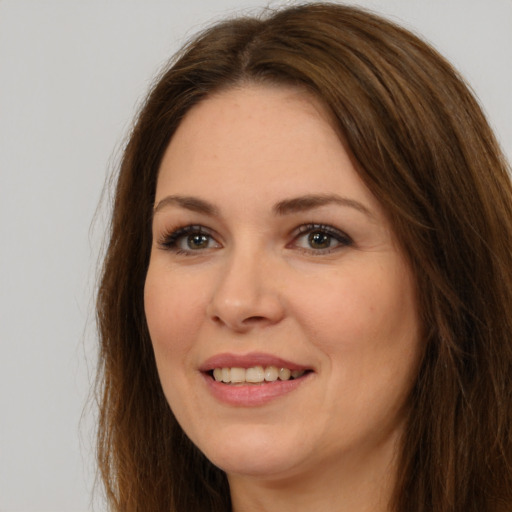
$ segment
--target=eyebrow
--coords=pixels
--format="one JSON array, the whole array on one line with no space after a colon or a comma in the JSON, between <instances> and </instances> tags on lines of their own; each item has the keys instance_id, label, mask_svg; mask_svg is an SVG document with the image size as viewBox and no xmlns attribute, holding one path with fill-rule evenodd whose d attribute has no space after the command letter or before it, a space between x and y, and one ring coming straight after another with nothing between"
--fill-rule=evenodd
<instances>
[{"instance_id":1,"label":"eyebrow","mask_svg":"<svg viewBox=\"0 0 512 512\"><path fill-rule=\"evenodd\" d=\"M273 208L274 214L281 216L310 210L331 204L352 208L370 217L373 217L372 212L360 202L335 194L311 194L283 200L275 204ZM159 201L154 207L153 214L157 213L166 207L171 206L177 206L195 212L210 216L218 216L220 213L219 209L211 203L202 199L192 196L170 195Z\"/></svg>"},{"instance_id":2,"label":"eyebrow","mask_svg":"<svg viewBox=\"0 0 512 512\"><path fill-rule=\"evenodd\" d=\"M211 216L219 215L219 211L217 207L210 203L204 200L191 196L170 195L159 201L155 206L153 212L153 216L167 206L176 206L195 212Z\"/></svg>"},{"instance_id":3,"label":"eyebrow","mask_svg":"<svg viewBox=\"0 0 512 512\"><path fill-rule=\"evenodd\" d=\"M284 200L276 204L273 209L276 214L280 215L284 215L311 210L314 209L331 204L352 208L370 217L373 217L371 210L358 201L337 195L338 194L320 194L316 195L312 194Z\"/></svg>"}]
</instances>

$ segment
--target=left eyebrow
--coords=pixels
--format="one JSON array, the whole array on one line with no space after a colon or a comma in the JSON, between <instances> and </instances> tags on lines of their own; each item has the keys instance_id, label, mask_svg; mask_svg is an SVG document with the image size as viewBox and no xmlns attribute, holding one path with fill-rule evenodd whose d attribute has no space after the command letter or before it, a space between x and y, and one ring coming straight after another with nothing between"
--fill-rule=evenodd
<instances>
[{"instance_id":1,"label":"left eyebrow","mask_svg":"<svg viewBox=\"0 0 512 512\"><path fill-rule=\"evenodd\" d=\"M359 202L351 199L334 194L320 194L316 195L306 195L281 201L274 205L273 210L276 215L284 215L311 210L317 208L331 204L335 204L340 206L352 208L370 217L374 217L373 213L366 206Z\"/></svg>"}]
</instances>

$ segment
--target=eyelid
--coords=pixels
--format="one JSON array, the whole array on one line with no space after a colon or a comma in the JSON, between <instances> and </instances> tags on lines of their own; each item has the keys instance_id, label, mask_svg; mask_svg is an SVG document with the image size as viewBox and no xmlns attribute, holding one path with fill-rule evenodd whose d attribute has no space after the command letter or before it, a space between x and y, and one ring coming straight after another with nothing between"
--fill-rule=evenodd
<instances>
[{"instance_id":1,"label":"eyelid","mask_svg":"<svg viewBox=\"0 0 512 512\"><path fill-rule=\"evenodd\" d=\"M307 223L299 226L292 231L290 235L292 239L286 246L286 248L299 250L306 253L314 255L321 255L330 253L344 248L353 245L353 240L343 231L330 225L319 223ZM218 240L216 232L200 224L189 224L166 229L156 238L158 246L162 249L179 254L190 255L199 254L212 249L217 249L223 246ZM297 242L300 238L315 232L324 233L336 242L335 246L331 246L324 248L309 248L299 246ZM180 247L179 242L185 237L191 235L206 235L217 245L214 247L209 247L193 249L185 249Z\"/></svg>"},{"instance_id":2,"label":"eyelid","mask_svg":"<svg viewBox=\"0 0 512 512\"><path fill-rule=\"evenodd\" d=\"M201 234L209 236L220 247L221 245L218 241L212 230L202 225L196 224L190 224L167 229L157 238L157 245L162 249L184 254L198 253L208 249L197 249L196 251L192 250L183 250L178 247L178 243L180 239L188 235L196 234L201 235Z\"/></svg>"},{"instance_id":3,"label":"eyelid","mask_svg":"<svg viewBox=\"0 0 512 512\"><path fill-rule=\"evenodd\" d=\"M318 223L307 223L296 228L292 233L292 241L286 246L289 248L294 248L299 249L309 254L318 255L327 254L346 247L352 246L354 242L353 242L352 238L343 231L330 225ZM306 235L317 231L325 233L334 239L339 243L334 247L330 247L323 249L318 249L298 247L296 244L297 240Z\"/></svg>"}]
</instances>

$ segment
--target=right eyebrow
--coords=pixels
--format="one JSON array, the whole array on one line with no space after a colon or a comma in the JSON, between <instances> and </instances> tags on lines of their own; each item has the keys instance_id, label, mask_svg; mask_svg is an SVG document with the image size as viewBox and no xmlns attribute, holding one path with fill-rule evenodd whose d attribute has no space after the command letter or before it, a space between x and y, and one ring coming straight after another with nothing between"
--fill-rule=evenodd
<instances>
[{"instance_id":1,"label":"right eyebrow","mask_svg":"<svg viewBox=\"0 0 512 512\"><path fill-rule=\"evenodd\" d=\"M154 206L153 215L155 215L163 209L170 206L176 206L195 212L211 216L219 215L219 211L217 207L206 201L192 196L170 195L162 199Z\"/></svg>"}]
</instances>

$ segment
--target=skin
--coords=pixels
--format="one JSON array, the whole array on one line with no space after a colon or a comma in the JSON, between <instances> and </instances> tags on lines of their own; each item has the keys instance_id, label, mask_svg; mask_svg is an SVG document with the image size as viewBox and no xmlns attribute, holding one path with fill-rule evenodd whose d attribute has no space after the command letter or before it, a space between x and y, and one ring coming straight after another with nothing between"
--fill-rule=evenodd
<instances>
[{"instance_id":1,"label":"skin","mask_svg":"<svg viewBox=\"0 0 512 512\"><path fill-rule=\"evenodd\" d=\"M168 146L161 165L156 192L152 253L145 288L145 309L161 382L168 402L185 432L212 462L228 473L234 512L266 510L387 511L395 473L395 457L407 412L407 399L416 376L420 352L419 327L414 279L379 203L359 178L355 165L320 104L305 92L290 88L246 85L216 94L197 105L186 116ZM311 371L295 390L260 406L238 407L221 402L212 395L199 368L209 358L220 353L246 354L257 351L273 355L308 367ZM184 235L169 243L169 233L188 225L203 226L195 238ZM170 196L191 197L209 203L212 211L198 210L196 202L170 200ZM313 195L321 201L298 201L276 212L276 206L284 201ZM298 228L312 223L331 227L327 233L324 228Z\"/></svg>"}]
</instances>

